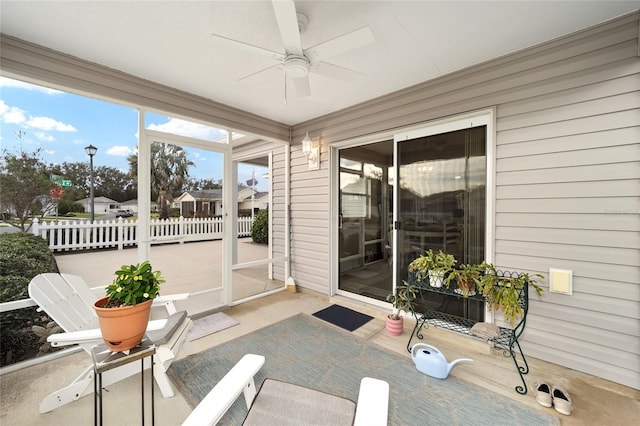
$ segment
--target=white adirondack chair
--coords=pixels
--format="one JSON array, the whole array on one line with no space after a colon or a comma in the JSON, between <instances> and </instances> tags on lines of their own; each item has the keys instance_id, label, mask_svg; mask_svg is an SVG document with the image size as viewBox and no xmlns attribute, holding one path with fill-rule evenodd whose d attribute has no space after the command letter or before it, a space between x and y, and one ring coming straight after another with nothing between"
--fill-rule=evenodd
<instances>
[{"instance_id":1,"label":"white adirondack chair","mask_svg":"<svg viewBox=\"0 0 640 426\"><path fill-rule=\"evenodd\" d=\"M316 402L322 400L324 404L339 410L338 406L344 407L343 399L310 389L287 383L279 382L275 388L275 396L273 390L265 391L266 385L270 379L265 380L262 389L258 392L255 385L254 376L265 363L265 356L247 353L213 388L196 407L181 426L209 426L217 424L239 396L243 393L248 413L244 424L278 424L283 421L282 413L286 413L288 424L327 423L338 425L337 418L343 419L348 426L386 426L388 417L389 385L386 381L368 377L361 380L354 418L337 417L328 422L329 413L324 410L322 419L308 419L311 412L308 408ZM296 403L303 393L308 405ZM281 414L274 418L269 414L273 412ZM262 394L266 392L270 394L261 398Z\"/></svg>"},{"instance_id":2,"label":"white adirondack chair","mask_svg":"<svg viewBox=\"0 0 640 426\"><path fill-rule=\"evenodd\" d=\"M98 318L93 307L94 302L99 298L80 277L66 274L46 273L35 277L29 284L29 296L40 306L38 310L43 311L57 323L66 333L50 335L47 340L54 346L60 346L78 344L91 356L91 348L103 342L99 328ZM154 377L164 397L174 397L174 391L166 372L182 346L189 353L189 343L187 337L192 322L184 311L176 312L174 301L188 298L188 293L169 296L160 296L154 300L152 307L165 307L168 318L150 321L147 334L157 347L154 359ZM92 393L94 376L93 364L90 360L88 367L70 384L50 394L41 401L39 409L41 413L45 413ZM102 383L105 387L141 371L138 363L131 363L103 373ZM150 367L150 363L144 367Z\"/></svg>"}]
</instances>

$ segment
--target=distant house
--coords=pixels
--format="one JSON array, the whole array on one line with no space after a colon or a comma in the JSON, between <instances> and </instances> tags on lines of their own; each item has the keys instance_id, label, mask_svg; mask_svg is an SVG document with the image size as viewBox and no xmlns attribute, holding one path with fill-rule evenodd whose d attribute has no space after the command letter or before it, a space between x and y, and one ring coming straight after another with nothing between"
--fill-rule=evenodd
<instances>
[{"instance_id":1,"label":"distant house","mask_svg":"<svg viewBox=\"0 0 640 426\"><path fill-rule=\"evenodd\" d=\"M223 210L222 199L222 189L213 189L211 190L206 190L188 191L183 193L172 202L171 207L180 209L180 215L184 217L207 216L217 216L222 215Z\"/></svg>"},{"instance_id":2,"label":"distant house","mask_svg":"<svg viewBox=\"0 0 640 426\"><path fill-rule=\"evenodd\" d=\"M264 210L268 208L269 196L269 192L261 192L255 191L250 188L246 189L238 193L238 211L240 216L249 215L253 208L255 214L256 213L261 210ZM241 194L246 191L249 191L246 196L241 197ZM252 200L252 191L254 196Z\"/></svg>"},{"instance_id":3,"label":"distant house","mask_svg":"<svg viewBox=\"0 0 640 426\"><path fill-rule=\"evenodd\" d=\"M184 217L205 216L219 216L223 214L222 193L222 189L207 190L188 191L175 198L171 205L172 208L180 209L180 215ZM255 212L268 208L269 192L259 192L251 188L244 188L239 190L237 195L239 216L250 215L252 207Z\"/></svg>"},{"instance_id":4,"label":"distant house","mask_svg":"<svg viewBox=\"0 0 640 426\"><path fill-rule=\"evenodd\" d=\"M129 210L134 213L138 214L138 201L137 199L133 199L120 203L121 209ZM156 202L152 201L150 206L152 212L157 212L158 208Z\"/></svg>"},{"instance_id":5,"label":"distant house","mask_svg":"<svg viewBox=\"0 0 640 426\"><path fill-rule=\"evenodd\" d=\"M114 200L104 197L94 197L94 206L95 210L94 213L108 213L113 210L116 210L122 208L120 203ZM84 208L84 212L90 212L91 210L90 206L91 200L90 198L85 198L77 201L77 203L81 204Z\"/></svg>"}]
</instances>

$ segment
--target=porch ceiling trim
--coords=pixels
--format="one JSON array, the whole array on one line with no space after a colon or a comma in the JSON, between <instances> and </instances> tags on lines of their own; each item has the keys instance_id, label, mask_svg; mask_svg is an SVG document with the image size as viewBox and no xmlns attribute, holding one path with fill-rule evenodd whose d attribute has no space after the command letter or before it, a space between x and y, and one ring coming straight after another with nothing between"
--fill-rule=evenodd
<instances>
[{"instance_id":1,"label":"porch ceiling trim","mask_svg":"<svg viewBox=\"0 0 640 426\"><path fill-rule=\"evenodd\" d=\"M102 98L134 107L141 107L192 118L223 128L229 128L242 132L282 141L289 141L289 126L192 94L178 90L96 64L0 33L0 71L4 76L30 80L31 83L50 85L54 88L63 89L73 93Z\"/></svg>"}]
</instances>

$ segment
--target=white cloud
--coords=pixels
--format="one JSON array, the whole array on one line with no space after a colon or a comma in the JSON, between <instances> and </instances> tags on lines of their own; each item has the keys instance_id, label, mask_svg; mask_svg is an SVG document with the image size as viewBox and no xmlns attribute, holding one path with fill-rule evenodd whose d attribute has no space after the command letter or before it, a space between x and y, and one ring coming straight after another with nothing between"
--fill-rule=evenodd
<instances>
[{"instance_id":1,"label":"white cloud","mask_svg":"<svg viewBox=\"0 0 640 426\"><path fill-rule=\"evenodd\" d=\"M226 136L226 132L216 128L175 118L170 118L168 122L161 124L152 124L148 126L149 129L188 137L211 141L216 141Z\"/></svg>"},{"instance_id":2,"label":"white cloud","mask_svg":"<svg viewBox=\"0 0 640 426\"><path fill-rule=\"evenodd\" d=\"M4 101L0 100L0 117L5 123L10 124L22 124L26 120L25 111L19 108L15 107L8 106Z\"/></svg>"},{"instance_id":3,"label":"white cloud","mask_svg":"<svg viewBox=\"0 0 640 426\"><path fill-rule=\"evenodd\" d=\"M77 130L71 125L63 123L51 118L47 117L30 117L25 124L29 127L36 128L42 130L50 131L53 130L63 132L76 132Z\"/></svg>"},{"instance_id":4,"label":"white cloud","mask_svg":"<svg viewBox=\"0 0 640 426\"><path fill-rule=\"evenodd\" d=\"M43 132L34 132L34 136L39 139L47 142L51 142L55 140L55 138L54 137Z\"/></svg>"},{"instance_id":5,"label":"white cloud","mask_svg":"<svg viewBox=\"0 0 640 426\"><path fill-rule=\"evenodd\" d=\"M52 155L56 153L55 152L54 150L47 150L49 149L43 151L48 155Z\"/></svg>"},{"instance_id":6,"label":"white cloud","mask_svg":"<svg viewBox=\"0 0 640 426\"><path fill-rule=\"evenodd\" d=\"M11 79L4 77L0 77L0 87L18 88L22 89L39 91L43 93L52 95L63 94L64 92L57 90L44 87L24 82Z\"/></svg>"},{"instance_id":7,"label":"white cloud","mask_svg":"<svg viewBox=\"0 0 640 426\"><path fill-rule=\"evenodd\" d=\"M106 150L107 154L120 157L127 157L135 152L134 151L133 149L127 146L114 146Z\"/></svg>"},{"instance_id":8,"label":"white cloud","mask_svg":"<svg viewBox=\"0 0 640 426\"><path fill-rule=\"evenodd\" d=\"M32 128L47 131L74 132L78 131L71 125L63 123L52 118L48 117L35 117L31 116L27 119L27 111L17 107L7 105L4 101L0 100L0 118L4 123L20 125L25 128Z\"/></svg>"}]
</instances>

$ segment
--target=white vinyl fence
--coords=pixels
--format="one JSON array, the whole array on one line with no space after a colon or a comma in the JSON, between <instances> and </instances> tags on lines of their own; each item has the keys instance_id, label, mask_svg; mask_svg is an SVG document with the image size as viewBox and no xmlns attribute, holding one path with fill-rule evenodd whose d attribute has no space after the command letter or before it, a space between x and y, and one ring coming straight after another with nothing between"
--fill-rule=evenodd
<instances>
[{"instance_id":1,"label":"white vinyl fence","mask_svg":"<svg viewBox=\"0 0 640 426\"><path fill-rule=\"evenodd\" d=\"M137 245L137 233L138 221L122 219L118 219L89 222L91 221L68 220L40 223L36 217L33 222L31 233L42 237L47 241L51 250L55 252L66 251L105 248L116 248L120 250L125 247ZM152 244L175 242L200 241L222 239L223 233L223 227L222 218L182 218L156 219L150 221L150 239ZM250 236L253 221L251 217L238 217L238 237Z\"/></svg>"}]
</instances>

